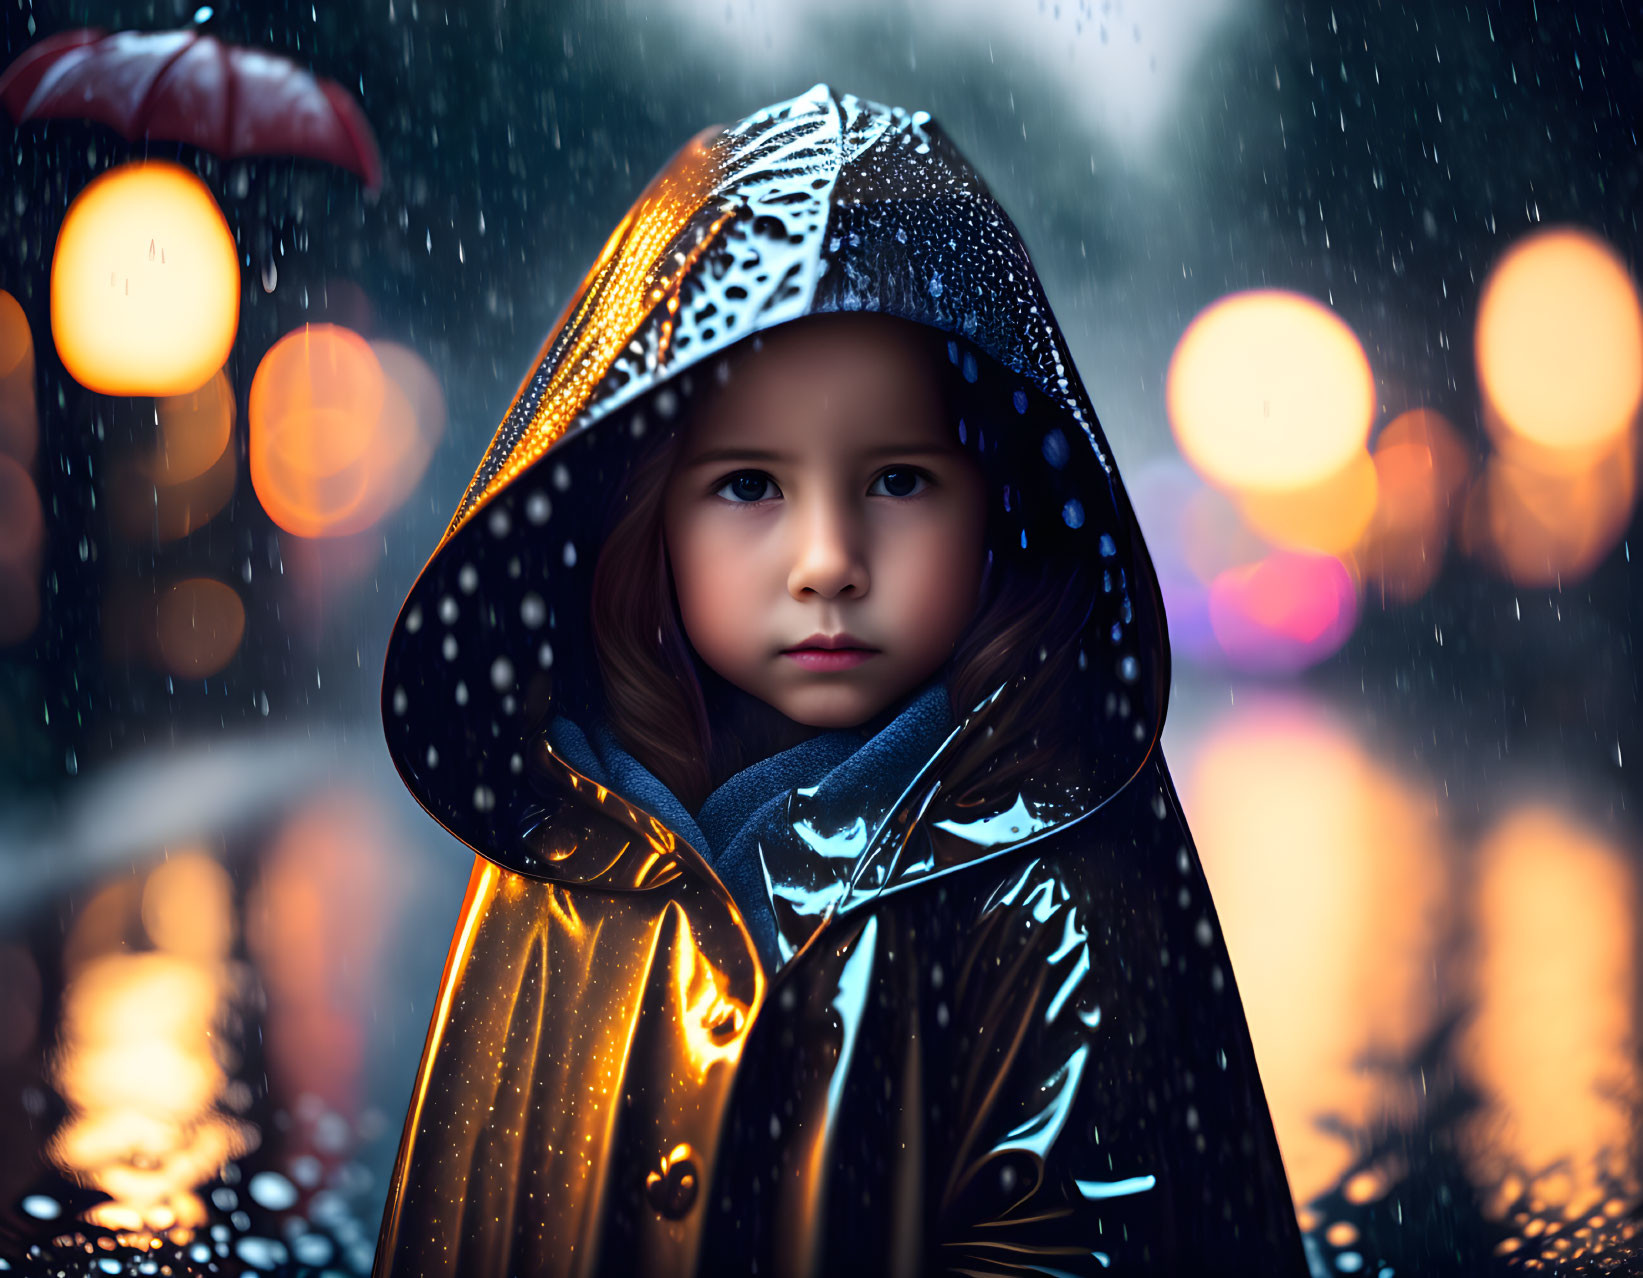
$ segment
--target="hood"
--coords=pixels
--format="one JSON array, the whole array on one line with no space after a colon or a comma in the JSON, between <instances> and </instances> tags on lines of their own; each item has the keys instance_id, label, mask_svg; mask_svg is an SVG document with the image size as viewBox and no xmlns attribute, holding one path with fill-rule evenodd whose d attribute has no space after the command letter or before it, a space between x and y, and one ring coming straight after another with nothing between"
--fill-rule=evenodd
<instances>
[{"instance_id":1,"label":"hood","mask_svg":"<svg viewBox=\"0 0 1643 1278\"><path fill-rule=\"evenodd\" d=\"M930 116L837 92L824 83L735 123L700 131L657 173L609 237L520 387L436 549L409 593L389 640L381 700L387 741L400 775L422 806L456 837L499 865L537 877L626 888L654 886L707 864L657 818L577 773L543 745L543 727L555 714L595 712L601 697L587 610L604 504L636 451L661 434L708 371L703 362L754 334L823 311L877 311L945 331L950 362L965 384L973 439L992 434L991 466L1024 547L1084 557L1103 583L1082 635L1074 685L1047 699L1024 675L972 707L899 796L872 813L809 810L805 791L794 791L789 818L801 844L815 849L830 901L885 891L1042 838L1098 809L1142 768L1161 731L1169 678L1165 622L1155 575L1105 439L1020 235L988 187ZM1072 717L1085 750L986 812L955 807L954 768L973 766L1006 699L1039 699L1034 713ZM524 834L542 823L545 797L526 775L543 768L559 780L555 818L591 835L542 856Z\"/></svg>"}]
</instances>

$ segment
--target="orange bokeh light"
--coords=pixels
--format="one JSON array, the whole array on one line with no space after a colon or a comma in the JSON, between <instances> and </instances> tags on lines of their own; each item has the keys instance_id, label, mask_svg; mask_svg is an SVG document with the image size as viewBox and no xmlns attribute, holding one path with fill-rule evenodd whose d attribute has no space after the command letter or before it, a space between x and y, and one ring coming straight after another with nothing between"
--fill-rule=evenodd
<instances>
[{"instance_id":1,"label":"orange bokeh light","mask_svg":"<svg viewBox=\"0 0 1643 1278\"><path fill-rule=\"evenodd\" d=\"M1341 470L1366 443L1375 407L1375 387L1368 361L1353 331L1329 309L1308 297L1280 290L1256 290L1229 295L1200 312L1182 335L1168 368L1166 394L1170 422L1183 455L1211 482L1230 488L1271 491L1308 487Z\"/></svg>"},{"instance_id":2,"label":"orange bokeh light","mask_svg":"<svg viewBox=\"0 0 1643 1278\"><path fill-rule=\"evenodd\" d=\"M161 664L174 675L191 678L207 677L223 668L237 651L244 631L245 613L238 594L226 584L205 577L179 581L162 594L158 602L156 637Z\"/></svg>"},{"instance_id":3,"label":"orange bokeh light","mask_svg":"<svg viewBox=\"0 0 1643 1278\"><path fill-rule=\"evenodd\" d=\"M365 530L404 500L424 471L444 424L445 404L434 375L414 353L392 342L372 344L341 326L320 323L290 333L269 350L252 381L248 414L251 475L254 489L271 519L285 530L306 537L340 537Z\"/></svg>"},{"instance_id":4,"label":"orange bokeh light","mask_svg":"<svg viewBox=\"0 0 1643 1278\"><path fill-rule=\"evenodd\" d=\"M1509 433L1549 449L1586 450L1609 443L1632 426L1643 398L1643 321L1637 291L1623 261L1609 245L1591 233L1575 228L1555 228L1527 237L1514 246L1493 269L1480 294L1475 346L1480 387L1491 411L1485 415L1502 437Z\"/></svg>"},{"instance_id":5,"label":"orange bokeh light","mask_svg":"<svg viewBox=\"0 0 1643 1278\"><path fill-rule=\"evenodd\" d=\"M33 463L38 433L34 379L35 365L32 335L25 315L16 299L0 289L0 454L8 455L27 468Z\"/></svg>"},{"instance_id":6,"label":"orange bokeh light","mask_svg":"<svg viewBox=\"0 0 1643 1278\"><path fill-rule=\"evenodd\" d=\"M140 911L145 930L158 949L204 963L228 958L234 937L233 881L224 866L208 852L197 847L169 853L166 860L150 872L143 889Z\"/></svg>"},{"instance_id":7,"label":"orange bokeh light","mask_svg":"<svg viewBox=\"0 0 1643 1278\"><path fill-rule=\"evenodd\" d=\"M1382 429L1374 445L1373 460L1378 482L1378 498L1372 522L1358 548L1357 562L1365 578L1378 586L1382 601L1411 602L1425 592L1441 569L1451 522L1451 507L1467 479L1471 466L1469 451L1447 419L1432 410L1418 409L1403 413Z\"/></svg>"},{"instance_id":8,"label":"orange bokeh light","mask_svg":"<svg viewBox=\"0 0 1643 1278\"><path fill-rule=\"evenodd\" d=\"M1249 525L1276 546L1339 555L1353 548L1369 525L1376 509L1378 486L1377 470L1366 451L1354 454L1342 468L1306 486L1274 492L1254 491L1239 494L1238 504Z\"/></svg>"},{"instance_id":9,"label":"orange bokeh light","mask_svg":"<svg viewBox=\"0 0 1643 1278\"><path fill-rule=\"evenodd\" d=\"M227 505L235 490L238 450L231 444L235 412L233 390L221 370L193 394L159 399L154 408L155 443L120 455L109 468L108 501L112 525L124 536L133 541L157 540L162 543L184 537L206 524Z\"/></svg>"},{"instance_id":10,"label":"orange bokeh light","mask_svg":"<svg viewBox=\"0 0 1643 1278\"><path fill-rule=\"evenodd\" d=\"M371 345L387 378L388 391L378 447L380 458L379 490L374 499L383 514L398 507L410 494L424 473L446 425L446 402L436 375L416 353L399 343L375 340Z\"/></svg>"},{"instance_id":11,"label":"orange bokeh light","mask_svg":"<svg viewBox=\"0 0 1643 1278\"><path fill-rule=\"evenodd\" d=\"M1451 879L1435 805L1419 786L1375 762L1344 724L1304 701L1264 696L1249 699L1240 691L1236 708L1225 712L1183 759L1181 795L1228 944L1293 1195L1303 1206L1339 1184L1359 1151L1338 1125L1369 1133L1390 1113L1407 1113L1415 1102L1385 1073L1364 1069L1364 1059L1408 1056L1429 1032L1439 1005L1430 970L1440 944Z\"/></svg>"},{"instance_id":12,"label":"orange bokeh light","mask_svg":"<svg viewBox=\"0 0 1643 1278\"><path fill-rule=\"evenodd\" d=\"M110 474L109 500L112 522L128 539L166 542L191 534L220 512L233 495L237 473L236 450L231 446L235 414L235 396L225 372L220 369L208 382L191 394L159 399L155 407L156 440L153 449L118 459Z\"/></svg>"},{"instance_id":13,"label":"orange bokeh light","mask_svg":"<svg viewBox=\"0 0 1643 1278\"><path fill-rule=\"evenodd\" d=\"M247 942L268 990L266 1045L269 1071L286 1093L319 1095L330 1106L348 1113L356 1107L366 1039L361 1028L368 1020L377 995L384 944L403 896L404 881L393 873L394 830L382 809L365 792L339 787L316 796L290 818L269 845L247 912Z\"/></svg>"},{"instance_id":14,"label":"orange bokeh light","mask_svg":"<svg viewBox=\"0 0 1643 1278\"><path fill-rule=\"evenodd\" d=\"M181 395L200 388L226 361L237 331L240 293L239 259L233 237L209 189L194 174L170 162L125 164L93 180L70 205L57 239L51 274L51 321L54 340L67 372L87 388L108 395Z\"/></svg>"}]
</instances>

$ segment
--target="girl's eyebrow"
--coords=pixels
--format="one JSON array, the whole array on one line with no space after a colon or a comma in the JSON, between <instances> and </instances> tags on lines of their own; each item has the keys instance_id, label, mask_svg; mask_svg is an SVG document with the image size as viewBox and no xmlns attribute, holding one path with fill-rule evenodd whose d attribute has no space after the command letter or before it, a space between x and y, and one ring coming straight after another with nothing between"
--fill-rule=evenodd
<instances>
[{"instance_id":1,"label":"girl's eyebrow","mask_svg":"<svg viewBox=\"0 0 1643 1278\"><path fill-rule=\"evenodd\" d=\"M792 455L765 449L732 446L705 450L696 454L684 464L689 467L738 460L765 461L779 463L792 460ZM870 457L902 455L938 456L957 451L954 446L924 442L879 445L863 451L863 455Z\"/></svg>"}]
</instances>

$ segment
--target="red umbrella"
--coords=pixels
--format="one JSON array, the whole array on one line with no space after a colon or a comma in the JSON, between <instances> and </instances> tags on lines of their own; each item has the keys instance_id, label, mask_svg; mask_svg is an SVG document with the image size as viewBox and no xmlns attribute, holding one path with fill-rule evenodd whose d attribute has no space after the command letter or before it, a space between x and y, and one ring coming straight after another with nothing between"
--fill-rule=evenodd
<instances>
[{"instance_id":1,"label":"red umbrella","mask_svg":"<svg viewBox=\"0 0 1643 1278\"><path fill-rule=\"evenodd\" d=\"M228 45L196 29L165 32L104 32L85 28L45 38L16 58L0 77L0 100L18 124L37 118L89 118L113 127L129 140L139 137L186 142L225 158L259 154L301 155L333 163L358 174L372 191L380 187L380 162L372 130L352 96L334 81L313 76L286 58L258 49Z\"/></svg>"}]
</instances>

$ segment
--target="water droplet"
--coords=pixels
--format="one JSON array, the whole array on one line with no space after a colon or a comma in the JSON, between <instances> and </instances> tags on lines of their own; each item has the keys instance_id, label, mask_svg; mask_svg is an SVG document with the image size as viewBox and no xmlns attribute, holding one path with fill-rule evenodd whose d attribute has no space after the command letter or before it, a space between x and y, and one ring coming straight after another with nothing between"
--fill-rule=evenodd
<instances>
[{"instance_id":1,"label":"water droplet","mask_svg":"<svg viewBox=\"0 0 1643 1278\"><path fill-rule=\"evenodd\" d=\"M27 1196L22 1200L21 1207L25 1213L37 1219L50 1220L58 1218L61 1213L61 1205L54 1199L46 1195L36 1194Z\"/></svg>"},{"instance_id":2,"label":"water droplet","mask_svg":"<svg viewBox=\"0 0 1643 1278\"><path fill-rule=\"evenodd\" d=\"M236 1253L242 1261L259 1269L273 1269L285 1263L288 1254L284 1245L276 1241L252 1236L240 1238L236 1245Z\"/></svg>"},{"instance_id":3,"label":"water droplet","mask_svg":"<svg viewBox=\"0 0 1643 1278\"><path fill-rule=\"evenodd\" d=\"M300 1236L293 1240L291 1246L296 1260L301 1264L314 1267L323 1266L331 1260L334 1250L331 1240L318 1233L308 1233Z\"/></svg>"},{"instance_id":4,"label":"water droplet","mask_svg":"<svg viewBox=\"0 0 1643 1278\"><path fill-rule=\"evenodd\" d=\"M272 1211L284 1211L293 1206L297 1199L297 1191L291 1182L277 1172L265 1171L252 1176L248 1186L248 1193L255 1202Z\"/></svg>"}]
</instances>

